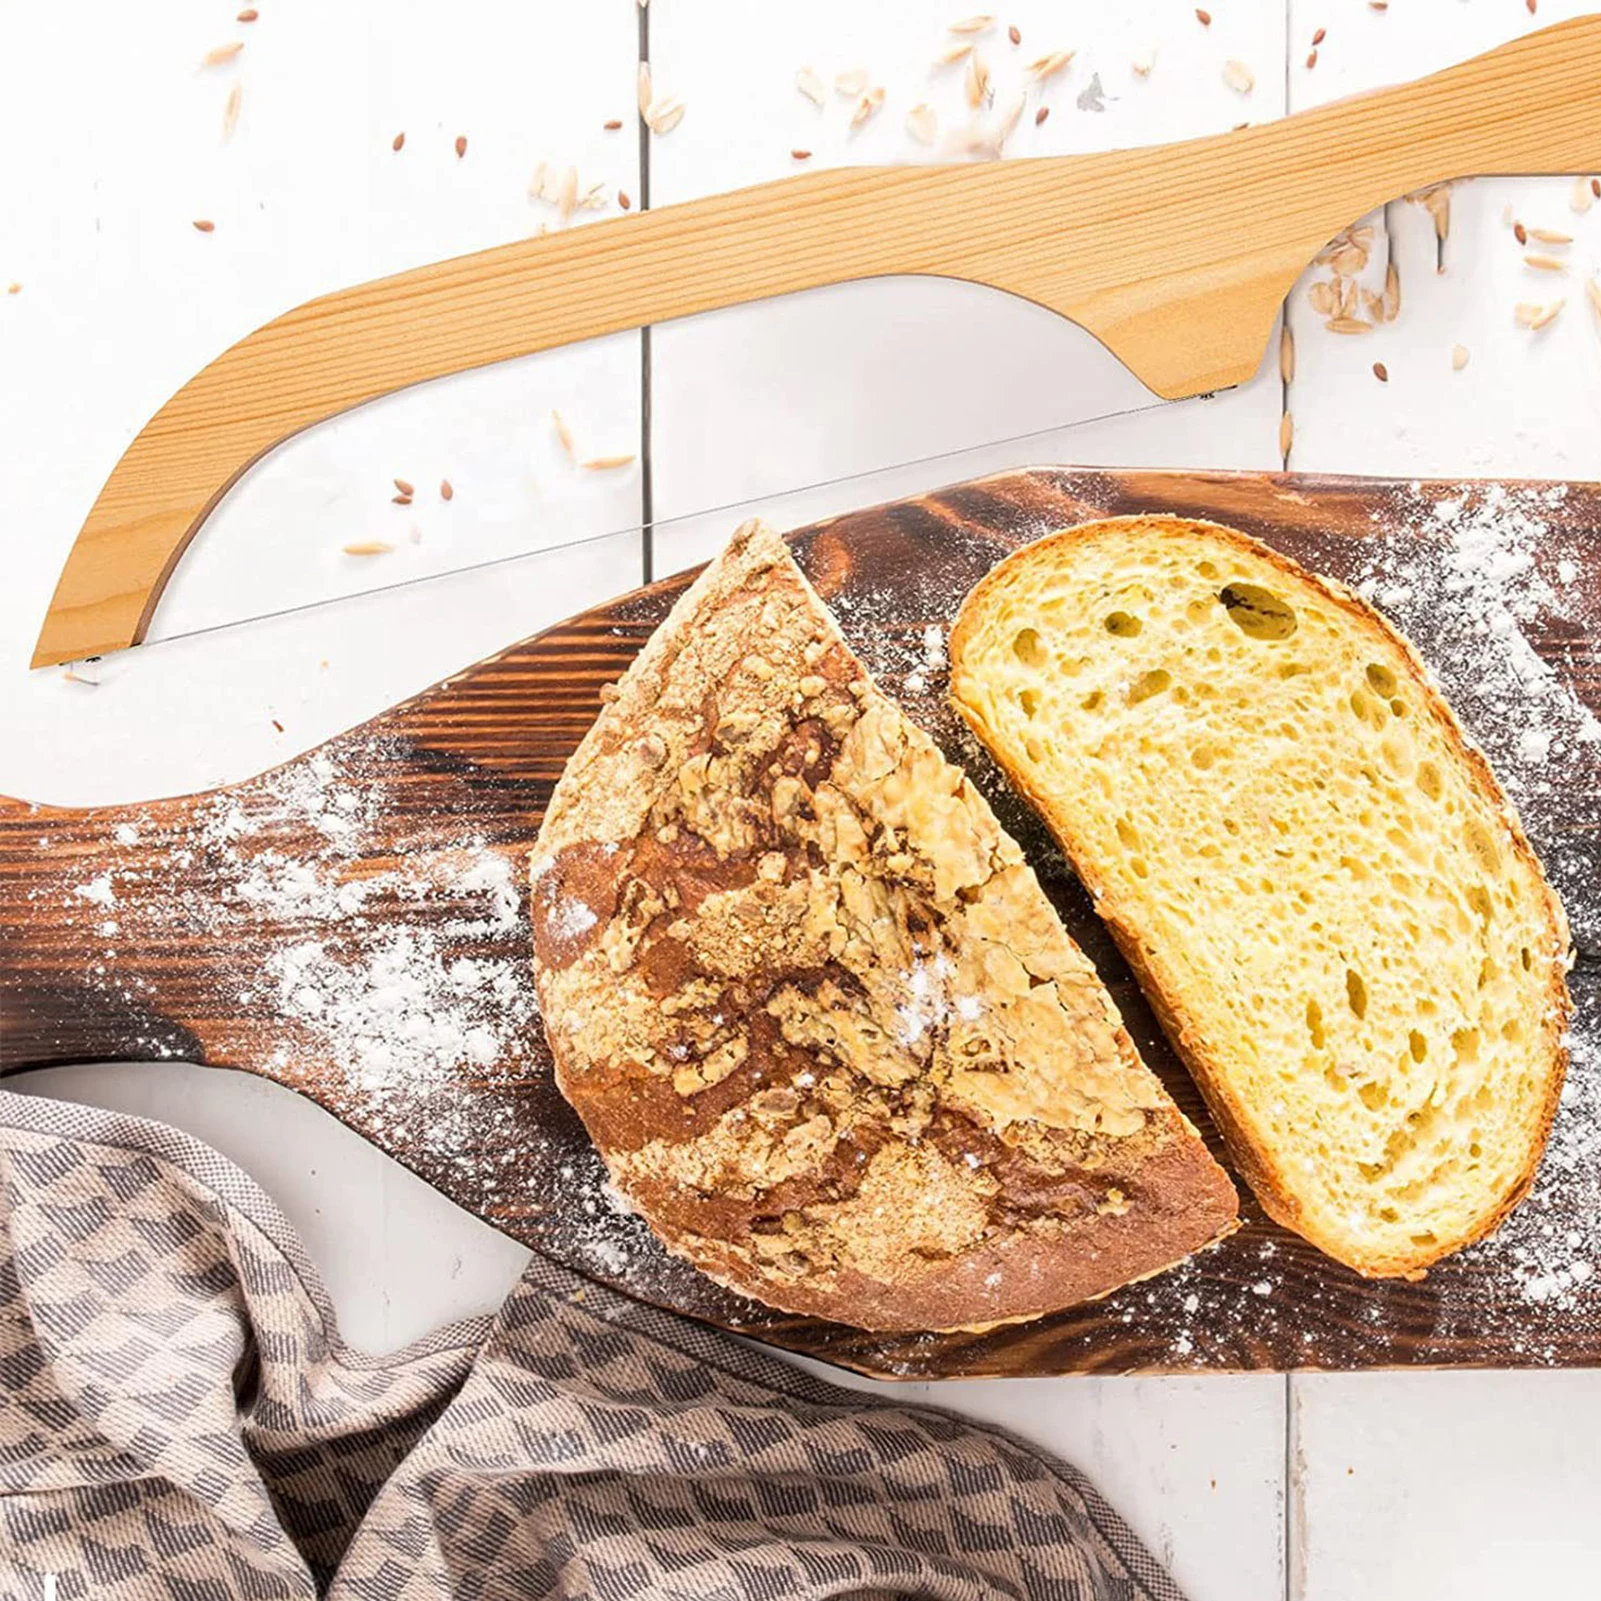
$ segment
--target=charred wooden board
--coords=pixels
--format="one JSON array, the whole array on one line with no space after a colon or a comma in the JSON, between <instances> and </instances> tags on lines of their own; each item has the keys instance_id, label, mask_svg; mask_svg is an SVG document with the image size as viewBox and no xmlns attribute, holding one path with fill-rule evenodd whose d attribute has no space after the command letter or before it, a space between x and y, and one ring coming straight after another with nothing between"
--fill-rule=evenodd
<instances>
[{"instance_id":1,"label":"charred wooden board","mask_svg":"<svg viewBox=\"0 0 1601 1601\"><path fill-rule=\"evenodd\" d=\"M1041 469L993 478L831 520L793 535L798 558L879 680L971 771L1030 856L1071 931L1099 965L1146 1056L1220 1153L1210 1120L1058 852L944 706L943 636L965 591L1002 555L1046 531L1099 515L1167 510L1231 523L1331 576L1364 583L1417 642L1508 784L1567 902L1581 956L1573 977L1578 1014L1568 1093L1539 1186L1496 1240L1443 1263L1419 1283L1367 1283L1248 1209L1244 1230L1173 1273L1041 1322L974 1335L887 1337L777 1314L726 1293L662 1251L639 1222L612 1204L597 1157L555 1087L531 992L523 864L552 786L600 702L691 577L685 574L609 603L505 651L273 772L221 791L134 806L69 811L0 800L0 1072L68 1061L185 1059L262 1074L312 1098L463 1206L531 1246L639 1297L798 1351L880 1375L912 1376L1399 1365L1584 1365L1601 1359L1601 1180L1601 744L1586 719L1601 703L1601 490L1591 486L1419 484L1288 476Z\"/></svg>"}]
</instances>

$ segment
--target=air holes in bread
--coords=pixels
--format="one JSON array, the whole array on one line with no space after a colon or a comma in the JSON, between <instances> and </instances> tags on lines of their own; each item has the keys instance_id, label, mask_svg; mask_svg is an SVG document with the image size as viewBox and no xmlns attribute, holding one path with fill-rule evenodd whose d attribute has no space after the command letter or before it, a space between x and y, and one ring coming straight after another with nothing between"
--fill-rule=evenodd
<instances>
[{"instance_id":1,"label":"air holes in bread","mask_svg":"<svg viewBox=\"0 0 1601 1601\"><path fill-rule=\"evenodd\" d=\"M1442 780L1437 766L1431 761L1422 761L1417 768L1416 783L1421 793L1430 801L1439 801L1443 792Z\"/></svg>"},{"instance_id":2,"label":"air holes in bread","mask_svg":"<svg viewBox=\"0 0 1601 1601\"><path fill-rule=\"evenodd\" d=\"M1095 711L1102 703L1104 698L1102 690L1095 690L1085 697L1081 703L1083 709L1087 711Z\"/></svg>"},{"instance_id":3,"label":"air holes in bread","mask_svg":"<svg viewBox=\"0 0 1601 1601\"><path fill-rule=\"evenodd\" d=\"M1234 582L1224 586L1219 595L1231 621L1247 636L1257 640L1278 641L1288 638L1295 632L1297 625L1296 613L1288 603L1268 589L1248 583Z\"/></svg>"},{"instance_id":4,"label":"air holes in bread","mask_svg":"<svg viewBox=\"0 0 1601 1601\"><path fill-rule=\"evenodd\" d=\"M1012 643L1013 654L1026 666L1037 668L1045 666L1047 655L1037 631L1031 628L1022 628L1015 636Z\"/></svg>"},{"instance_id":5,"label":"air holes in bread","mask_svg":"<svg viewBox=\"0 0 1601 1601\"><path fill-rule=\"evenodd\" d=\"M1378 1111L1388 1104L1390 1097L1384 1085L1375 1081L1369 1081L1360 1087L1359 1096L1364 1106L1371 1111Z\"/></svg>"},{"instance_id":6,"label":"air holes in bread","mask_svg":"<svg viewBox=\"0 0 1601 1601\"><path fill-rule=\"evenodd\" d=\"M1323 1022L1321 1007L1315 999L1307 1001L1306 1012L1306 1024L1311 1044L1316 1049L1323 1049L1327 1042Z\"/></svg>"},{"instance_id":7,"label":"air holes in bread","mask_svg":"<svg viewBox=\"0 0 1601 1601\"><path fill-rule=\"evenodd\" d=\"M1137 636L1142 630L1143 624L1139 618L1127 612L1119 610L1111 613L1106 617L1104 624L1106 631L1114 636L1128 638Z\"/></svg>"},{"instance_id":8,"label":"air holes in bread","mask_svg":"<svg viewBox=\"0 0 1601 1601\"><path fill-rule=\"evenodd\" d=\"M1347 968L1345 979L1348 1004L1351 1011L1358 1019L1364 1019L1367 1011L1368 999L1367 987L1361 975Z\"/></svg>"},{"instance_id":9,"label":"air holes in bread","mask_svg":"<svg viewBox=\"0 0 1601 1601\"><path fill-rule=\"evenodd\" d=\"M1451 1039L1453 1051L1459 1063L1470 1063L1478 1060L1480 1037L1477 1029L1461 1029L1453 1032ZM1479 1094L1493 1094L1489 1086L1481 1086Z\"/></svg>"},{"instance_id":10,"label":"air holes in bread","mask_svg":"<svg viewBox=\"0 0 1601 1601\"><path fill-rule=\"evenodd\" d=\"M1172 683L1171 675L1164 669L1150 669L1139 676L1130 687L1127 698L1130 704L1137 704L1166 690Z\"/></svg>"},{"instance_id":11,"label":"air holes in bread","mask_svg":"<svg viewBox=\"0 0 1601 1601\"><path fill-rule=\"evenodd\" d=\"M1467 842L1476 860L1487 873L1499 874L1501 867L1500 854L1495 841L1483 823L1477 820L1468 822L1466 833Z\"/></svg>"},{"instance_id":12,"label":"air holes in bread","mask_svg":"<svg viewBox=\"0 0 1601 1601\"><path fill-rule=\"evenodd\" d=\"M1030 689L1023 689L1019 697L1021 707L1025 716L1032 719L1037 715L1040 703L1040 697L1037 691Z\"/></svg>"},{"instance_id":13,"label":"air holes in bread","mask_svg":"<svg viewBox=\"0 0 1601 1601\"><path fill-rule=\"evenodd\" d=\"M1396 678L1391 670L1381 664L1371 663L1366 666L1365 675L1370 686L1381 696L1387 700L1394 698L1398 687Z\"/></svg>"},{"instance_id":14,"label":"air holes in bread","mask_svg":"<svg viewBox=\"0 0 1601 1601\"><path fill-rule=\"evenodd\" d=\"M1426 1059L1428 1047L1426 1037L1419 1031L1415 1029L1409 1032L1409 1052L1414 1062L1421 1063Z\"/></svg>"}]
</instances>

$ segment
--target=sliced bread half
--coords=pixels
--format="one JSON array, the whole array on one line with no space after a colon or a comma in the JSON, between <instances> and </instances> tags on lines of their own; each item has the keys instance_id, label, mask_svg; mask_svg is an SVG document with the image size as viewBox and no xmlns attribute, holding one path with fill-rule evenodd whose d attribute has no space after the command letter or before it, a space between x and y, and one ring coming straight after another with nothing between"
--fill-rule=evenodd
<instances>
[{"instance_id":1,"label":"sliced bread half","mask_svg":"<svg viewBox=\"0 0 1601 1601\"><path fill-rule=\"evenodd\" d=\"M1242 534L1214 524L1154 516L1102 520L1047 537L1002 562L967 597L951 637L952 693L960 712L1048 823L1092 895L1223 1129L1233 1156L1268 1212L1329 1254L1368 1276L1406 1275L1491 1232L1530 1186L1559 1098L1565 1065L1567 930L1560 906L1481 753L1469 743L1410 646L1358 597Z\"/></svg>"}]
</instances>

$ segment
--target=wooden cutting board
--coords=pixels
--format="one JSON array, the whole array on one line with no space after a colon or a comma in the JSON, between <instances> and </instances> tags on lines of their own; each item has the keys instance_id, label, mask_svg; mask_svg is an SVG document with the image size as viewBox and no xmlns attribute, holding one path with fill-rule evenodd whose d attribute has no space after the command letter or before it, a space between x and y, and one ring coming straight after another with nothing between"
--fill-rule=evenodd
<instances>
[{"instance_id":1,"label":"wooden cutting board","mask_svg":"<svg viewBox=\"0 0 1601 1601\"><path fill-rule=\"evenodd\" d=\"M462 1205L527 1244L627 1293L798 1351L886 1377L1403 1365L1577 1365L1601 1362L1601 737L1601 486L1416 484L1318 477L1045 469L1004 475L820 523L793 536L798 558L881 683L969 769L1026 849L1072 932L1099 965L1145 1054L1221 1155L1207 1114L1058 853L945 707L944 635L963 594L1003 554L1048 530L1099 515L1160 509L1216 518L1259 536L1316 569L1363 585L1415 639L1510 788L1567 902L1581 955L1572 978L1578 1010L1570 1085L1537 1190L1494 1241L1445 1262L1419 1283L1367 1283L1268 1222L1249 1201L1240 1233L1171 1273L1050 1319L979 1335L880 1336L772 1312L724 1292L666 1254L605 1188L600 1163L554 1085L530 981L523 862L552 786L600 700L689 581L687 573L621 598L511 648L277 770L224 790L140 805L71 811L0 799L0 1072L69 1061L183 1059L265 1075L310 1097Z\"/></svg>"}]
</instances>

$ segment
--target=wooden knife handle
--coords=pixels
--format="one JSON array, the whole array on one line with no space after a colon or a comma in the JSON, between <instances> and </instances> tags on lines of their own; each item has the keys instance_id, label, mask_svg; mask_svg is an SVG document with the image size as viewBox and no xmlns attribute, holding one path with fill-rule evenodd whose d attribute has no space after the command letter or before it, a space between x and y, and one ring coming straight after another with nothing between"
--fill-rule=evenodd
<instances>
[{"instance_id":1,"label":"wooden knife handle","mask_svg":"<svg viewBox=\"0 0 1601 1601\"><path fill-rule=\"evenodd\" d=\"M1583 173L1601 168L1601 17L1586 16L1539 31L1428 78L1230 134L1125 152L968 165L826 170L510 244L333 293L299 306L242 339L178 390L135 438L105 484L69 555L36 645L35 667L138 643L172 568L214 504L259 457L296 432L408 385L601 335L826 284L898 273L960 278L1032 299L1090 330L1157 393L1170 399L1240 383L1256 369L1283 296L1317 250L1343 226L1400 193L1470 174Z\"/></svg>"}]
</instances>

